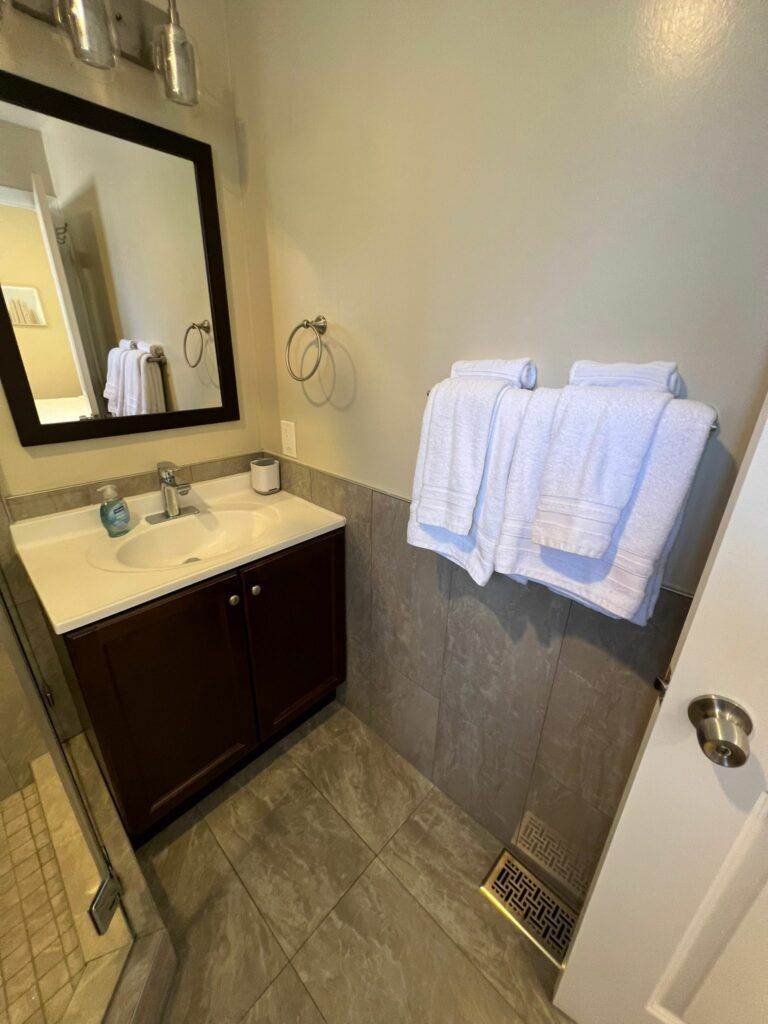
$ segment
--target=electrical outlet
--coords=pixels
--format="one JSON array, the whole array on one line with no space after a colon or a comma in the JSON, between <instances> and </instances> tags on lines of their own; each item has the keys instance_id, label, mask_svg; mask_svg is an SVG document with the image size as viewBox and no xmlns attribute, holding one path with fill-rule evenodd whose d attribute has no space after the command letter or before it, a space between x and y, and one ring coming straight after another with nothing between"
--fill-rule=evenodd
<instances>
[{"instance_id":1,"label":"electrical outlet","mask_svg":"<svg viewBox=\"0 0 768 1024\"><path fill-rule=\"evenodd\" d=\"M281 421L281 428L282 450L284 455L295 458L297 458L295 430L295 423L292 421Z\"/></svg>"}]
</instances>

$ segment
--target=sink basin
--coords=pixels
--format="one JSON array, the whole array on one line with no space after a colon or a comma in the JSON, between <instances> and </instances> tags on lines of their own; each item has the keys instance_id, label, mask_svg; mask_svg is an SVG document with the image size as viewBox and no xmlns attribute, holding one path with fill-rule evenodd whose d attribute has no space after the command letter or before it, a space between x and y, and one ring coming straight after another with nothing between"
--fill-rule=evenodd
<instances>
[{"instance_id":1,"label":"sink basin","mask_svg":"<svg viewBox=\"0 0 768 1024\"><path fill-rule=\"evenodd\" d=\"M142 523L123 538L103 537L86 552L86 558L94 567L112 571L133 572L168 569L218 558L238 548L246 546L264 532L277 514L272 510L219 510L207 511L152 525Z\"/></svg>"}]
</instances>

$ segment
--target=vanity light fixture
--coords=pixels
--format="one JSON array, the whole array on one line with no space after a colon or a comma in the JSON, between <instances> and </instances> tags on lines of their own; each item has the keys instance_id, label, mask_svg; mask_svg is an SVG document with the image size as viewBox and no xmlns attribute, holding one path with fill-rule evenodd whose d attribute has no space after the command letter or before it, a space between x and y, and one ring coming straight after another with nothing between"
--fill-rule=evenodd
<instances>
[{"instance_id":1,"label":"vanity light fixture","mask_svg":"<svg viewBox=\"0 0 768 1024\"><path fill-rule=\"evenodd\" d=\"M69 34L74 55L83 62L93 67L107 69L115 67L119 50L114 19L105 0L57 0L57 16L60 23Z\"/></svg>"},{"instance_id":2,"label":"vanity light fixture","mask_svg":"<svg viewBox=\"0 0 768 1024\"><path fill-rule=\"evenodd\" d=\"M180 23L176 0L168 0L168 23L158 30L156 44L156 68L164 77L166 97L176 103L188 106L196 105L199 101L195 50Z\"/></svg>"}]
</instances>

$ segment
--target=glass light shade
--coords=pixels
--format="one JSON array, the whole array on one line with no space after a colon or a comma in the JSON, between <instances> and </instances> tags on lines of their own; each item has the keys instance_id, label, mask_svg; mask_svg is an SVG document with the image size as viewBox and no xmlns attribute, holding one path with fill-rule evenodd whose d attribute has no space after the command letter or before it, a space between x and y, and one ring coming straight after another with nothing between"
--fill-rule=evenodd
<instances>
[{"instance_id":1,"label":"glass light shade","mask_svg":"<svg viewBox=\"0 0 768 1024\"><path fill-rule=\"evenodd\" d=\"M74 54L78 59L91 66L104 69L116 67L118 48L115 24L105 0L58 0L57 12L60 23L65 27L69 34Z\"/></svg>"},{"instance_id":2,"label":"glass light shade","mask_svg":"<svg viewBox=\"0 0 768 1024\"><path fill-rule=\"evenodd\" d=\"M192 106L198 103L198 86L195 51L184 30L177 22L172 21L159 29L156 41L156 66L163 76L165 85L165 93L168 99L183 105Z\"/></svg>"}]
</instances>

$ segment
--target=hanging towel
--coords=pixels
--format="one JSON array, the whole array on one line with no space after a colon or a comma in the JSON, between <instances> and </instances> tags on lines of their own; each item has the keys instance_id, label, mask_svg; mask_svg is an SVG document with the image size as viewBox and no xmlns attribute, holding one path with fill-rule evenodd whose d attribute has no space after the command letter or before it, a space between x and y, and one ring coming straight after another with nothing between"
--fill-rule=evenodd
<instances>
[{"instance_id":1,"label":"hanging towel","mask_svg":"<svg viewBox=\"0 0 768 1024\"><path fill-rule=\"evenodd\" d=\"M519 575L517 567L521 551L538 551L540 546L532 541L532 530L538 504L542 476L547 458L550 436L561 389L539 388L532 394L520 432L510 470L505 497L502 521L495 557L495 571L509 575Z\"/></svg>"},{"instance_id":2,"label":"hanging towel","mask_svg":"<svg viewBox=\"0 0 768 1024\"><path fill-rule=\"evenodd\" d=\"M527 357L514 360L495 359L489 360L467 360L455 362L452 366L451 377L482 377L499 378L509 381L513 386L531 389L535 387L537 375L536 365Z\"/></svg>"},{"instance_id":3,"label":"hanging towel","mask_svg":"<svg viewBox=\"0 0 768 1024\"><path fill-rule=\"evenodd\" d=\"M604 363L587 360L579 360L573 364L570 373L570 384L580 386L605 386L642 388L669 392L674 397L679 397L682 392L682 383L676 362L658 361L641 364L628 362Z\"/></svg>"},{"instance_id":4,"label":"hanging towel","mask_svg":"<svg viewBox=\"0 0 768 1024\"><path fill-rule=\"evenodd\" d=\"M478 493L483 474L491 427L499 398L510 386L509 382L499 378L471 377L458 377L444 380L433 388L430 397L430 419L423 422L422 431L426 436L422 485L416 508L418 520L422 525L441 527L459 535L466 535L470 529Z\"/></svg>"},{"instance_id":5,"label":"hanging towel","mask_svg":"<svg viewBox=\"0 0 768 1024\"><path fill-rule=\"evenodd\" d=\"M528 404L536 395L530 391L510 388L504 391L499 400L491 427L483 475L479 489L470 531L465 535L459 535L441 527L426 526L419 522L417 511L423 480L429 423L434 407L434 389L430 396L425 413L425 428L422 432L413 485L412 502L407 535L410 545L435 551L464 568L478 585L485 586L493 572L494 556L502 517L508 475L516 444Z\"/></svg>"},{"instance_id":6,"label":"hanging towel","mask_svg":"<svg viewBox=\"0 0 768 1024\"><path fill-rule=\"evenodd\" d=\"M160 366L154 357L147 352L140 352L139 370L140 374L140 401L137 413L142 415L165 412L165 403Z\"/></svg>"},{"instance_id":7,"label":"hanging towel","mask_svg":"<svg viewBox=\"0 0 768 1024\"><path fill-rule=\"evenodd\" d=\"M670 393L645 389L578 386L570 385L562 390L555 413L532 536L537 544L598 559L605 554L617 523L633 491L662 412L671 399Z\"/></svg>"},{"instance_id":8,"label":"hanging towel","mask_svg":"<svg viewBox=\"0 0 768 1024\"><path fill-rule=\"evenodd\" d=\"M103 397L108 400L108 412L116 412L111 406L116 406L116 399L122 375L122 364L123 353L134 347L134 343L126 338L119 341L118 346L109 350L107 358L107 369Z\"/></svg>"},{"instance_id":9,"label":"hanging towel","mask_svg":"<svg viewBox=\"0 0 768 1024\"><path fill-rule=\"evenodd\" d=\"M496 561L497 570L542 583L554 590L613 617L628 619L637 625L645 625L653 612L662 583L666 562L681 524L688 495L716 414L712 408L699 402L679 399L670 402L663 413L643 470L631 499L624 512L609 550L599 559L584 557L530 544L520 544L516 557Z\"/></svg>"},{"instance_id":10,"label":"hanging towel","mask_svg":"<svg viewBox=\"0 0 768 1024\"><path fill-rule=\"evenodd\" d=\"M124 416L139 415L141 407L141 360L143 354L136 349L132 349L124 354L123 364L122 387L117 397L118 407L117 415Z\"/></svg>"}]
</instances>

